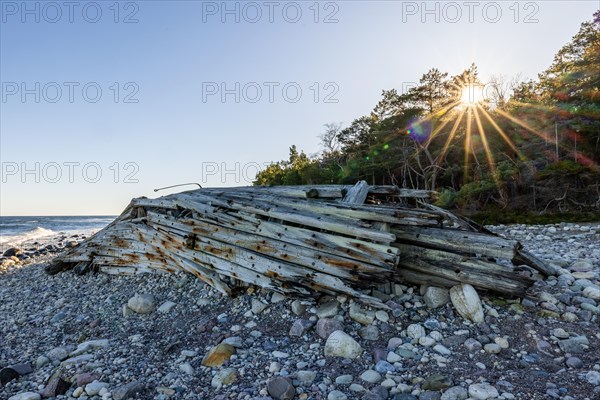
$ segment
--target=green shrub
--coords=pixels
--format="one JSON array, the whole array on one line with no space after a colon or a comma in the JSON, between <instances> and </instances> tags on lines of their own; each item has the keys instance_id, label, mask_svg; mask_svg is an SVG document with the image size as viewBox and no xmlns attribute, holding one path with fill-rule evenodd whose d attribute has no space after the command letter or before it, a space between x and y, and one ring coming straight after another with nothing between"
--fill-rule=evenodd
<instances>
[{"instance_id":1,"label":"green shrub","mask_svg":"<svg viewBox=\"0 0 600 400\"><path fill-rule=\"evenodd\" d=\"M549 165L538 173L538 179L541 180L554 177L562 177L578 175L586 170L586 167L582 165L571 160L563 160Z\"/></svg>"},{"instance_id":2,"label":"green shrub","mask_svg":"<svg viewBox=\"0 0 600 400\"><path fill-rule=\"evenodd\" d=\"M470 182L463 185L457 194L457 204L459 207L463 207L471 203L477 202L478 203L482 201L484 196L488 196L492 194L497 190L496 183L492 180L485 179L478 181Z\"/></svg>"},{"instance_id":3,"label":"green shrub","mask_svg":"<svg viewBox=\"0 0 600 400\"><path fill-rule=\"evenodd\" d=\"M446 209L455 208L458 196L457 192L451 189L442 189L439 195L439 199L437 200L436 205Z\"/></svg>"}]
</instances>

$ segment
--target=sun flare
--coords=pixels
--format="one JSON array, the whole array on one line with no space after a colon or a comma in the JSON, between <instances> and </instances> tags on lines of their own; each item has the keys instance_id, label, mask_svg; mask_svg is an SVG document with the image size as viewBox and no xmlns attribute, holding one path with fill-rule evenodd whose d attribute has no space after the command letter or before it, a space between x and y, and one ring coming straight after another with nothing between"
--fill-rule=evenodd
<instances>
[{"instance_id":1,"label":"sun flare","mask_svg":"<svg viewBox=\"0 0 600 400\"><path fill-rule=\"evenodd\" d=\"M461 90L460 103L465 107L471 107L475 106L483 101L482 87L478 85L471 84L464 86Z\"/></svg>"}]
</instances>

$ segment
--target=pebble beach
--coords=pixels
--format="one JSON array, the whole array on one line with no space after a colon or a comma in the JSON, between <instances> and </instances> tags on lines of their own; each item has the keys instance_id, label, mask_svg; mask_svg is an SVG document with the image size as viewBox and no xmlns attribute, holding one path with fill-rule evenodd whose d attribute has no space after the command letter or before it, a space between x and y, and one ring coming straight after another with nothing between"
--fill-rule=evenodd
<instances>
[{"instance_id":1,"label":"pebble beach","mask_svg":"<svg viewBox=\"0 0 600 400\"><path fill-rule=\"evenodd\" d=\"M43 267L64 248L75 246L85 235L58 236L44 243L24 243L5 251L0 264L0 399L18 400L57 399L103 400L140 399L224 399L252 400L287 399L441 400L532 399L600 400L600 224L561 224L549 225L512 225L487 227L497 233L519 241L535 255L559 267L559 276L536 281L524 299L509 299L481 291L477 293L483 319L474 321L458 311L447 289L397 284L390 286L390 295L374 290L372 294L385 302L389 310L374 310L343 296L298 300L251 287L234 298L225 297L191 275L157 274L122 276L91 274L80 276L70 272L49 276Z\"/></svg>"}]
</instances>

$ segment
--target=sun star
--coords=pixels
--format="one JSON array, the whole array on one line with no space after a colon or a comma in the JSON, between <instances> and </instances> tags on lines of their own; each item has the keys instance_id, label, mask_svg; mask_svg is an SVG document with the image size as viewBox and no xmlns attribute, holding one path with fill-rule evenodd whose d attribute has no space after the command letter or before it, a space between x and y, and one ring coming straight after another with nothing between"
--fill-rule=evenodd
<instances>
[{"instance_id":1,"label":"sun star","mask_svg":"<svg viewBox=\"0 0 600 400\"><path fill-rule=\"evenodd\" d=\"M465 107L472 107L482 102L483 98L482 87L478 85L471 84L464 86L461 90L460 103Z\"/></svg>"}]
</instances>

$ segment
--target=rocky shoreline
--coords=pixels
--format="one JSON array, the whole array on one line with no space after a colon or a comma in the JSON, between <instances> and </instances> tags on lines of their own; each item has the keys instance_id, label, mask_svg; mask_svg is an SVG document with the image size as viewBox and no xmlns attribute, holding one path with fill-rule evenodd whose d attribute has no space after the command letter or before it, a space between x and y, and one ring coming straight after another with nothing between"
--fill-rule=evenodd
<instances>
[{"instance_id":1,"label":"rocky shoreline","mask_svg":"<svg viewBox=\"0 0 600 400\"><path fill-rule=\"evenodd\" d=\"M166 275L108 276L102 274L78 276L70 272L49 277L42 268L62 248L76 245L83 236L56 238L52 244L23 244L24 251L8 251L0 262L0 399L33 400L44 398L98 400L134 398L145 399L373 399L418 400L513 399L600 399L600 224L558 224L539 226L495 226L490 229L520 241L536 255L561 267L560 276L537 282L524 299L506 299L480 292L483 322L472 322L459 315L446 290L395 284L392 295L373 292L391 308L387 311L369 309L342 296L321 298L318 302L300 301L252 288L232 299L224 297L192 276Z\"/></svg>"}]
</instances>

